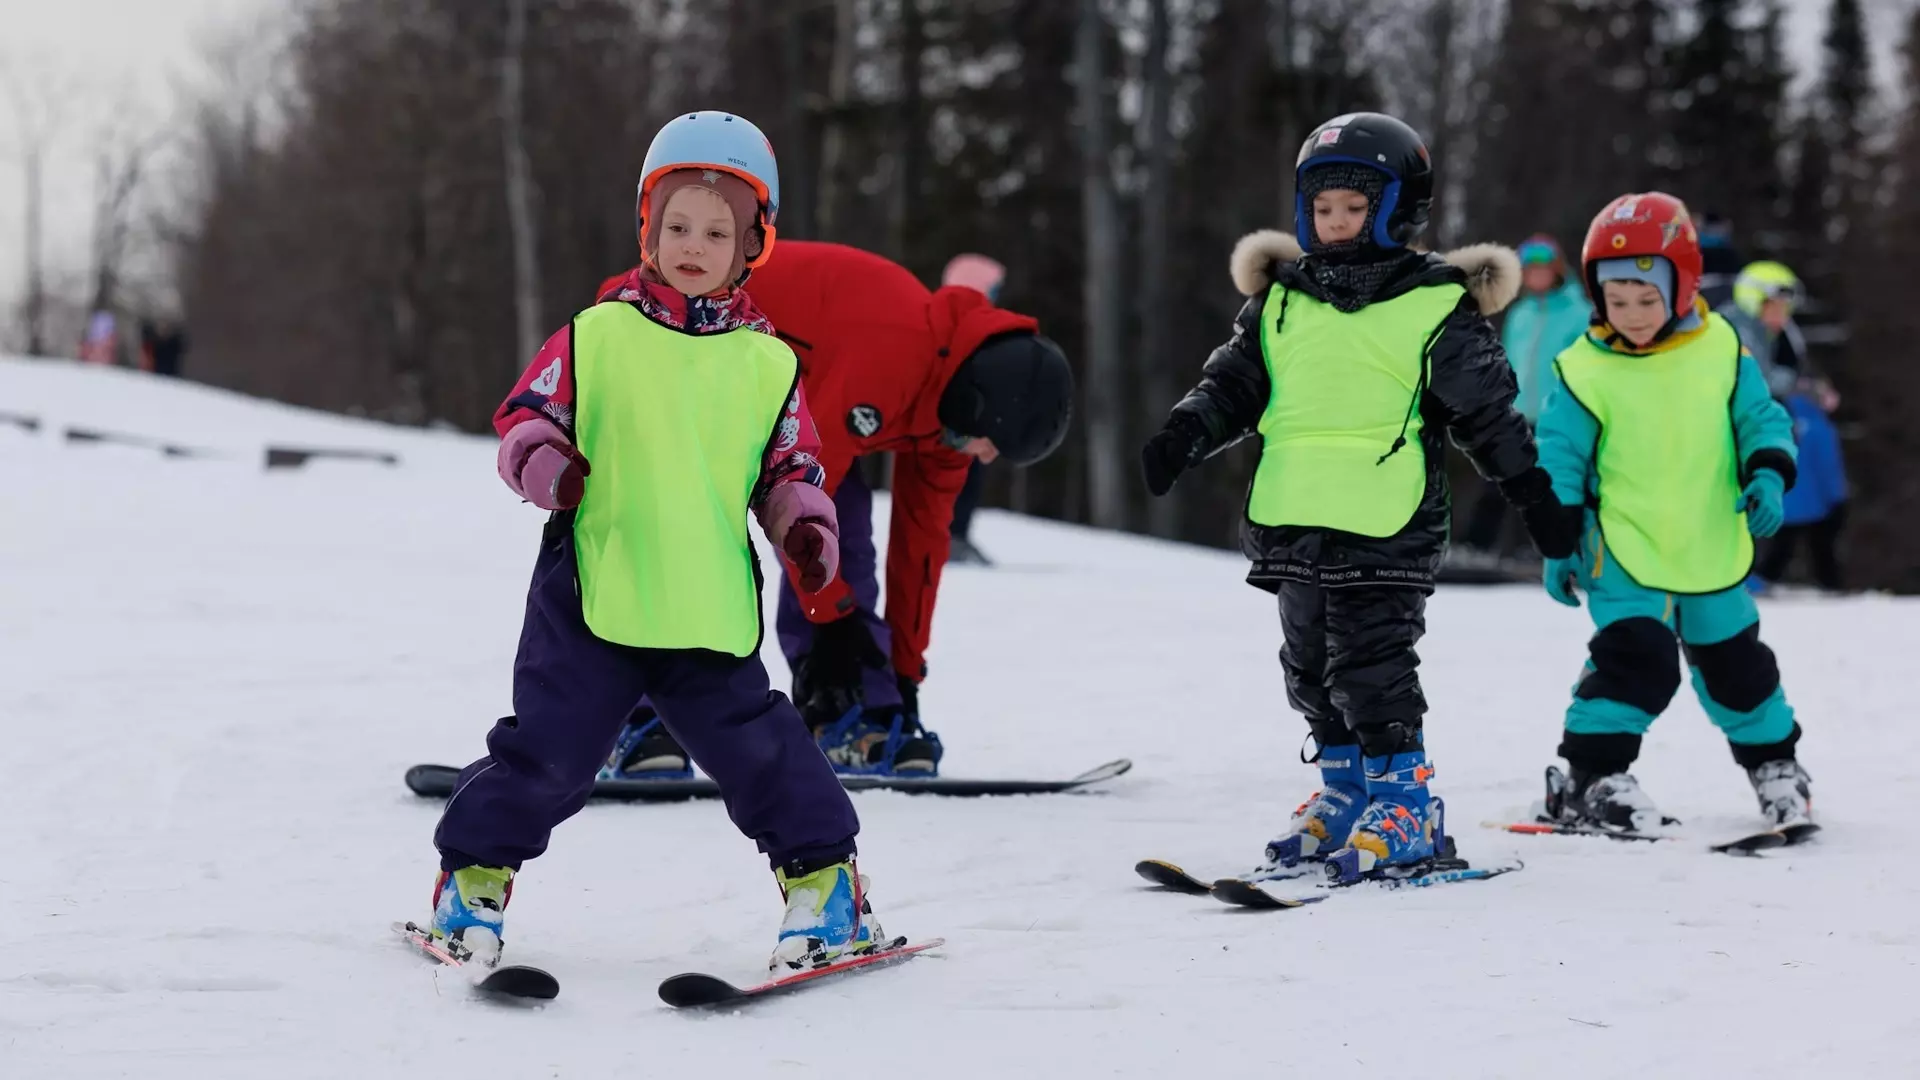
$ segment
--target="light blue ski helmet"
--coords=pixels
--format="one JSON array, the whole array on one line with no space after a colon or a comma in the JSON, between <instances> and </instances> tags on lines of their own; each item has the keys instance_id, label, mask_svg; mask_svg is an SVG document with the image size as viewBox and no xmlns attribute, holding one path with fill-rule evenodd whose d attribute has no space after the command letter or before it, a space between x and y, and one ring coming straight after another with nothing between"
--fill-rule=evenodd
<instances>
[{"instance_id":1,"label":"light blue ski helmet","mask_svg":"<svg viewBox=\"0 0 1920 1080\"><path fill-rule=\"evenodd\" d=\"M762 265L773 251L780 190L776 158L769 140L759 128L743 118L727 112L707 110L684 114L668 122L654 137L645 156L636 199L636 232L644 251L649 190L662 175L680 169L714 169L737 176L751 185L760 203L759 227L763 234L760 254L746 263L748 270Z\"/></svg>"}]
</instances>

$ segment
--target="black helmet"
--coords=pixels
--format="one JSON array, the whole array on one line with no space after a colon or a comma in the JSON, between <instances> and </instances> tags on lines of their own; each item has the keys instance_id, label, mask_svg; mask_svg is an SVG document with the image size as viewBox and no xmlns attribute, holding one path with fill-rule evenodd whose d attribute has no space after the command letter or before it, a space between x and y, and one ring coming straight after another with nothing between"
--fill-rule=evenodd
<instances>
[{"instance_id":1,"label":"black helmet","mask_svg":"<svg viewBox=\"0 0 1920 1080\"><path fill-rule=\"evenodd\" d=\"M960 363L938 402L938 417L945 428L959 436L991 439L1000 456L1017 465L1030 465L1047 457L1063 442L1071 419L1074 385L1071 369L1061 349L1047 338L1027 332L1012 332L991 337Z\"/></svg>"},{"instance_id":2,"label":"black helmet","mask_svg":"<svg viewBox=\"0 0 1920 1080\"><path fill-rule=\"evenodd\" d=\"M1373 243L1382 248L1404 247L1428 225L1433 193L1433 170L1430 153L1420 136L1404 122L1382 113L1362 112L1341 115L1321 124L1304 141L1296 161L1296 234L1304 251L1313 247L1312 214L1300 182L1303 174L1316 166L1339 163L1369 166L1386 174L1388 182L1373 215Z\"/></svg>"}]
</instances>

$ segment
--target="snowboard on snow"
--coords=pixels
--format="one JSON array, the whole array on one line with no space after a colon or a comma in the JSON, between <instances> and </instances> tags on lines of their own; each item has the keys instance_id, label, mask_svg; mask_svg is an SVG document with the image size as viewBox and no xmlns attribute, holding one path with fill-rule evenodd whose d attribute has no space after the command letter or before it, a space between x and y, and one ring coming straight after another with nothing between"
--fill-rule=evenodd
<instances>
[{"instance_id":1,"label":"snowboard on snow","mask_svg":"<svg viewBox=\"0 0 1920 1080\"><path fill-rule=\"evenodd\" d=\"M1132 761L1123 758L1106 763L1066 780L995 779L862 775L840 775L841 785L848 791L889 791L957 797L1066 793L1086 788L1120 777L1132 769ZM686 779L596 779L590 799L605 801L648 802L719 798L719 785L706 777ZM415 795L444 798L453 795L460 769L450 766L423 763L407 769L405 784Z\"/></svg>"},{"instance_id":2,"label":"snowboard on snow","mask_svg":"<svg viewBox=\"0 0 1920 1080\"><path fill-rule=\"evenodd\" d=\"M445 966L461 973L472 988L484 995L502 998L530 1000L552 1000L559 992L558 979L542 969L523 965L500 965L491 967L465 959L433 940L425 929L410 921L394 923L394 930L423 954Z\"/></svg>"},{"instance_id":3,"label":"snowboard on snow","mask_svg":"<svg viewBox=\"0 0 1920 1080\"><path fill-rule=\"evenodd\" d=\"M695 1008L739 1004L766 997L790 992L832 977L901 963L920 953L944 945L944 938L909 945L905 936L891 940L882 948L820 967L795 973L754 985L743 987L707 973L689 973L673 976L661 982L658 992L663 1001L676 1008Z\"/></svg>"}]
</instances>

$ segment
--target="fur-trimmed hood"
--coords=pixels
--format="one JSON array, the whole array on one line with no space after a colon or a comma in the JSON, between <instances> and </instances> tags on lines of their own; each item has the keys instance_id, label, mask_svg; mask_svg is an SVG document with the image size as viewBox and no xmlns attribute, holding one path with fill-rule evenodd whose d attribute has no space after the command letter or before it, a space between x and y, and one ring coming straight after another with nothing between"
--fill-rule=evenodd
<instances>
[{"instance_id":1,"label":"fur-trimmed hood","mask_svg":"<svg viewBox=\"0 0 1920 1080\"><path fill-rule=\"evenodd\" d=\"M1464 285L1484 316L1492 316L1508 307L1517 296L1521 282L1521 267L1516 251L1502 244L1471 244L1438 257L1465 276ZM1265 229L1248 234L1236 243L1230 259L1230 272L1236 288L1244 295L1251 297L1264 293L1276 280L1276 264L1296 262L1303 254L1294 235L1277 230Z\"/></svg>"}]
</instances>

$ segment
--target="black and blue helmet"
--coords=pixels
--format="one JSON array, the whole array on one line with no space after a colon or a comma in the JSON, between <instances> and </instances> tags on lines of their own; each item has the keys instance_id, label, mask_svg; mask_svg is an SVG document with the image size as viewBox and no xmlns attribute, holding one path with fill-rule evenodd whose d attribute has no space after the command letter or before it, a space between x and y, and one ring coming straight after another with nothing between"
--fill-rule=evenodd
<instances>
[{"instance_id":1,"label":"black and blue helmet","mask_svg":"<svg viewBox=\"0 0 1920 1080\"><path fill-rule=\"evenodd\" d=\"M1304 141L1296 162L1296 235L1304 251L1313 249L1312 213L1302 180L1307 172L1321 166L1340 164L1369 167L1386 176L1385 188L1372 212L1372 242L1382 249L1402 248L1424 230L1429 221L1433 192L1433 168L1430 154L1422 138L1406 123L1382 113L1360 112L1340 115L1319 125Z\"/></svg>"}]
</instances>

